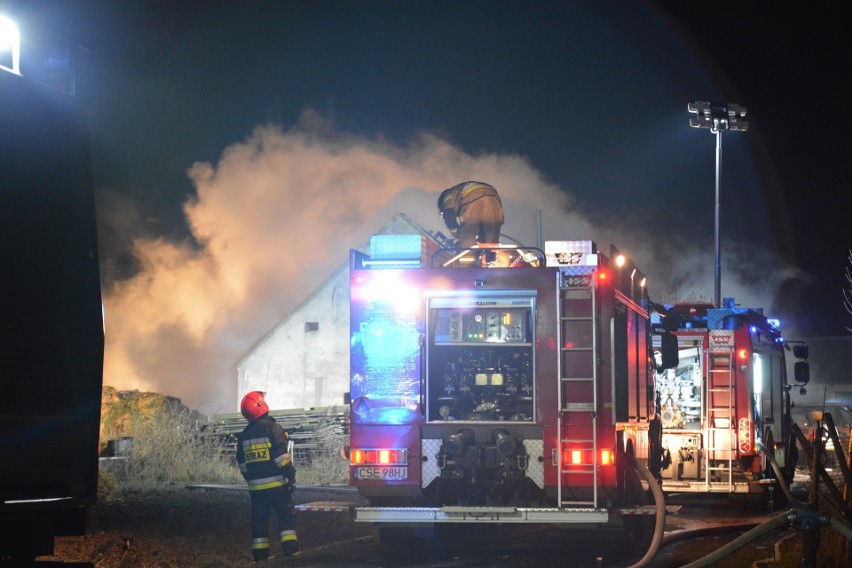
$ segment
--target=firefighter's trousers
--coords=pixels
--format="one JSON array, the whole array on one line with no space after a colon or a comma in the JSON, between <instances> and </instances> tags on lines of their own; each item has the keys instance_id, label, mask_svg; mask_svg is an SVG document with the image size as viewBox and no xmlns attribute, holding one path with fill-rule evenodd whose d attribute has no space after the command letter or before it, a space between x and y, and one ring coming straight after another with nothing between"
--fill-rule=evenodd
<instances>
[{"instance_id":1,"label":"firefighter's trousers","mask_svg":"<svg viewBox=\"0 0 852 568\"><path fill-rule=\"evenodd\" d=\"M278 536L285 556L291 556L298 553L299 547L295 527L295 518L290 488L286 487L276 487L268 489L250 491L251 503L251 518L252 552L254 560L262 560L268 558L270 550L269 533L269 522L270 512L274 510L277 520Z\"/></svg>"}]
</instances>

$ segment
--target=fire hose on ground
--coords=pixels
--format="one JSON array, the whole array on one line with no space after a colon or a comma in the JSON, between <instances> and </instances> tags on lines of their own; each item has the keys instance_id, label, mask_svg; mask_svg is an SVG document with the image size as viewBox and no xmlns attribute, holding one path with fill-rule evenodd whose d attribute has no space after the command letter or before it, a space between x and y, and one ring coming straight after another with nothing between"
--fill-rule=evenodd
<instances>
[{"instance_id":1,"label":"fire hose on ground","mask_svg":"<svg viewBox=\"0 0 852 568\"><path fill-rule=\"evenodd\" d=\"M787 514L780 514L757 526L738 537L734 540L704 557L681 567L682 568L699 568L708 567L731 554L740 548L776 529L783 527L789 522Z\"/></svg>"},{"instance_id":2,"label":"fire hose on ground","mask_svg":"<svg viewBox=\"0 0 852 568\"><path fill-rule=\"evenodd\" d=\"M654 497L656 508L656 517L654 533L649 547L643 558L628 568L643 568L649 565L656 555L660 548L664 534L666 515L666 508L664 495L661 487L658 481L645 466L637 462L631 454L624 454L631 466L635 468L645 479Z\"/></svg>"},{"instance_id":3,"label":"fire hose on ground","mask_svg":"<svg viewBox=\"0 0 852 568\"><path fill-rule=\"evenodd\" d=\"M852 526L842 520L817 511L803 510L790 510L789 512L779 514L767 521L758 525L717 550L708 555L683 566L680 568L704 568L710 566L733 553L739 549L774 530L782 528L788 525L805 530L810 530L821 527L830 527L848 540L852 541Z\"/></svg>"},{"instance_id":4,"label":"fire hose on ground","mask_svg":"<svg viewBox=\"0 0 852 568\"><path fill-rule=\"evenodd\" d=\"M731 554L737 550L772 531L788 525L801 530L817 530L821 527L829 527L848 540L852 542L852 525L841 519L816 511L803 509L804 505L794 498L778 464L773 455L765 447L761 447L776 475L778 484L791 505L795 507L786 513L780 514L765 522L756 526L721 548L706 556L686 565L680 568L701 568L709 566Z\"/></svg>"}]
</instances>

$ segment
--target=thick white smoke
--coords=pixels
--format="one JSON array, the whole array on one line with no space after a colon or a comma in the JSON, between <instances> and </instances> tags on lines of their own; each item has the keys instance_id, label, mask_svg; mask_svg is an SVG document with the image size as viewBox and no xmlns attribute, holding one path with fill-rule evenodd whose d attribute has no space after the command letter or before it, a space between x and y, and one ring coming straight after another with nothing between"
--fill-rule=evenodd
<instances>
[{"instance_id":1,"label":"thick white smoke","mask_svg":"<svg viewBox=\"0 0 852 568\"><path fill-rule=\"evenodd\" d=\"M157 239L137 239L133 247L141 268L134 277L118 282L105 296L107 341L104 382L115 387L155 391L181 398L189 406L207 413L232 412L236 395L236 363L347 259L349 249L360 247L396 213L403 212L425 228L447 232L438 218L435 203L440 190L466 180L480 180L496 185L503 199L507 220L501 232L525 244L536 244L540 210L545 240L594 239L605 253L611 241L638 260L655 289L703 290L712 299L712 250L685 258L679 244L653 238L636 221L627 235L611 224L596 227L574 209L568 191L549 182L524 157L513 155L471 155L436 137L425 134L405 147L334 132L321 118L308 111L299 125L287 131L275 126L258 127L249 138L226 149L217 164L197 163L188 171L198 193L183 207L195 243L178 243ZM730 283L759 291L778 288L775 282L739 282L730 274Z\"/></svg>"}]
</instances>

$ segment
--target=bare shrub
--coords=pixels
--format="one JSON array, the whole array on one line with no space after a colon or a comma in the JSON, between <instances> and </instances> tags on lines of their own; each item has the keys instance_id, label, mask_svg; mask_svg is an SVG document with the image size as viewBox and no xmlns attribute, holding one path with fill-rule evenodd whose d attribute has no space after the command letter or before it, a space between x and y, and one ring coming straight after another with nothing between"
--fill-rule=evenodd
<instances>
[{"instance_id":1,"label":"bare shrub","mask_svg":"<svg viewBox=\"0 0 852 568\"><path fill-rule=\"evenodd\" d=\"M197 422L186 409L181 408L173 412L158 413L149 417L134 417L132 429L133 446L127 458L115 468L116 476L123 482L135 484L187 482L198 483L233 483L242 480L234 462L225 454L225 441L221 438L201 435Z\"/></svg>"}]
</instances>

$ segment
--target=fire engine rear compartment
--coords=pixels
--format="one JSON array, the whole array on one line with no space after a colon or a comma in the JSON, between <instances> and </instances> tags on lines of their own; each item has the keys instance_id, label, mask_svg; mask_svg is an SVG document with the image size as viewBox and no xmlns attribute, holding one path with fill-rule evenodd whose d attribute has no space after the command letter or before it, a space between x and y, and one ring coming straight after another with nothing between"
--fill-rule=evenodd
<instances>
[{"instance_id":1,"label":"fire engine rear compartment","mask_svg":"<svg viewBox=\"0 0 852 568\"><path fill-rule=\"evenodd\" d=\"M627 450L641 458L645 450L649 409L647 312L639 306L646 291L637 286L627 292L616 291L607 257L593 253L594 264L560 267L365 270L366 255L352 251L352 432L352 482L372 505L358 511L357 520L375 522L523 522L608 523L616 507L625 504L624 474L618 472L618 455ZM368 295L367 288L374 278L393 282L394 297L416 298L416 308L404 314ZM392 375L394 387L379 395L377 368ZM393 339L379 349L377 337L386 338L390 321ZM387 448L394 463L374 463Z\"/></svg>"}]
</instances>

